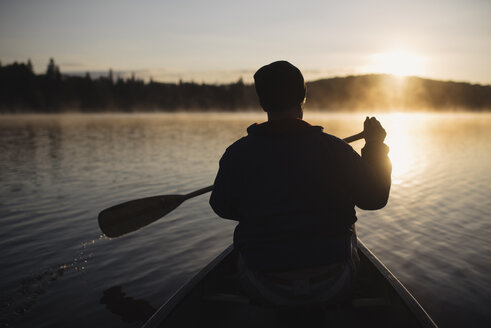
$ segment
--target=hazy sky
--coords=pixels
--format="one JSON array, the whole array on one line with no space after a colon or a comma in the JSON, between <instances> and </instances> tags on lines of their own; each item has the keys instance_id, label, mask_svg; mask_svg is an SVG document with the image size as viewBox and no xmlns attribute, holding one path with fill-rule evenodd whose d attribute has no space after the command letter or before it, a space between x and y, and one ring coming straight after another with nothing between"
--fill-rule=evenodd
<instances>
[{"instance_id":1,"label":"hazy sky","mask_svg":"<svg viewBox=\"0 0 491 328\"><path fill-rule=\"evenodd\" d=\"M96 1L0 0L0 60L3 64L31 59L37 72L44 71L50 57L54 57L63 72L107 71L111 67L114 71L133 72L138 76L170 81L179 79L212 82L234 81L241 76L248 82L256 68L275 60L286 59L298 66L309 80L325 77L377 72L417 75L439 79L491 84L491 0L470 0L354 1L350 0L324 1L296 0L269 1L244 0L240 1L224 0Z\"/></svg>"}]
</instances>

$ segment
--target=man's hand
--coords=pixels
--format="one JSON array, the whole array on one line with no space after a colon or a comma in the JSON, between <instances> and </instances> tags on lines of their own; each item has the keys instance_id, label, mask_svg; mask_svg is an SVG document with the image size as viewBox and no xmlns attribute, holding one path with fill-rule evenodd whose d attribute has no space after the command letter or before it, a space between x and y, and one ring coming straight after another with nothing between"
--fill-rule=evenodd
<instances>
[{"instance_id":1,"label":"man's hand","mask_svg":"<svg viewBox=\"0 0 491 328\"><path fill-rule=\"evenodd\" d=\"M364 132L366 143L383 143L384 140L386 136L386 132L384 128L383 128L378 120L374 117L370 118L368 116L364 122Z\"/></svg>"}]
</instances>

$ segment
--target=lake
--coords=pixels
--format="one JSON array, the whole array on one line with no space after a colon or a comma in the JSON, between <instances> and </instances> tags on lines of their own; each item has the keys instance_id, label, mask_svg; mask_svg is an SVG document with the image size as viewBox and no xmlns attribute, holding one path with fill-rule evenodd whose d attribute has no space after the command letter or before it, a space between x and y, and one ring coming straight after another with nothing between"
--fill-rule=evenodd
<instances>
[{"instance_id":1,"label":"lake","mask_svg":"<svg viewBox=\"0 0 491 328\"><path fill-rule=\"evenodd\" d=\"M218 167L218 161L227 146L243 135L251 123L264 121L265 115L259 112L230 114L133 114L0 116L0 327L76 327L109 326L139 327L146 316L163 303L180 286L231 242L235 223L217 218L208 205L209 194L188 201L164 218L136 232L114 239L102 236L97 223L97 214L103 209L127 200L162 194L186 193L212 184ZM491 171L491 114L446 113L442 114L395 113L376 115L388 132L386 143L391 147L390 156L393 163L393 184L388 205L382 210L370 212L358 209L358 235L364 242L408 288L441 327L491 327ZM343 138L361 131L365 114L307 113L304 120L324 127L327 132ZM351 144L358 152L365 142L359 141ZM128 309L137 307L141 311L133 312Z\"/></svg>"}]
</instances>

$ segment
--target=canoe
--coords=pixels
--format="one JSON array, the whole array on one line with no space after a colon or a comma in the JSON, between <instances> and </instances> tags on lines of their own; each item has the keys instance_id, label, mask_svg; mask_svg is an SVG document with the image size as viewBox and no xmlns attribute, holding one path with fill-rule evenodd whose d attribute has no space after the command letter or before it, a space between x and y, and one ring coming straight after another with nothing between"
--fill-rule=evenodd
<instances>
[{"instance_id":1,"label":"canoe","mask_svg":"<svg viewBox=\"0 0 491 328\"><path fill-rule=\"evenodd\" d=\"M330 306L320 311L310 312L304 309L297 311L283 311L252 304L248 298L240 292L238 277L236 269L237 252L231 245L191 279L157 310L149 320L144 324L143 328L170 327L282 327L288 326L314 327L436 327L436 325L418 302L394 275L387 268L359 239L360 267L352 300L341 305Z\"/></svg>"}]
</instances>

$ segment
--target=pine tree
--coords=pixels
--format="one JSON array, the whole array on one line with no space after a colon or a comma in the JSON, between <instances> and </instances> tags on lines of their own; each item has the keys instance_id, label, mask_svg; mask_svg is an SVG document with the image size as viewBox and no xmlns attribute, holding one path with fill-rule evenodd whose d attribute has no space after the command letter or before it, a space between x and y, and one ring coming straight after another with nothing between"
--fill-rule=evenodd
<instances>
[{"instance_id":1,"label":"pine tree","mask_svg":"<svg viewBox=\"0 0 491 328\"><path fill-rule=\"evenodd\" d=\"M56 72L56 66L53 58L50 58L49 63L47 67L46 73L47 77L51 78L55 78Z\"/></svg>"},{"instance_id":2,"label":"pine tree","mask_svg":"<svg viewBox=\"0 0 491 328\"><path fill-rule=\"evenodd\" d=\"M27 62L27 67L32 74L33 72L33 67L30 57Z\"/></svg>"},{"instance_id":3,"label":"pine tree","mask_svg":"<svg viewBox=\"0 0 491 328\"><path fill-rule=\"evenodd\" d=\"M46 74L49 79L57 80L61 80L61 74L59 68L55 63L53 58L50 58L50 60L47 69Z\"/></svg>"},{"instance_id":4,"label":"pine tree","mask_svg":"<svg viewBox=\"0 0 491 328\"><path fill-rule=\"evenodd\" d=\"M111 69L109 69L108 76L108 78L111 84L115 83L114 82L113 75L113 70Z\"/></svg>"}]
</instances>

